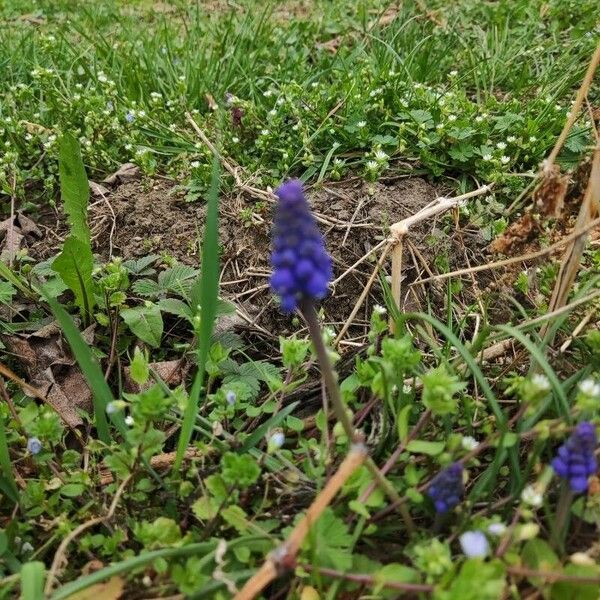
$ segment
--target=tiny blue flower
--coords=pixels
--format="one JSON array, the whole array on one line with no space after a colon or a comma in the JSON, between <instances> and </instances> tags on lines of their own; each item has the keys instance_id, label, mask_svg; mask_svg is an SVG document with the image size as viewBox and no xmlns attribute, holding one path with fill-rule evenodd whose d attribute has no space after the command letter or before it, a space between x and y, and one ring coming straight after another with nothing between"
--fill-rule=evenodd
<instances>
[{"instance_id":1,"label":"tiny blue flower","mask_svg":"<svg viewBox=\"0 0 600 600\"><path fill-rule=\"evenodd\" d=\"M583 422L579 423L567 441L559 448L556 456L551 463L553 468L557 475L568 480L571 490L575 493L582 493L588 490L588 478L596 472L598 467L595 452L597 444L597 439L595 427L591 422Z\"/></svg>"},{"instance_id":2,"label":"tiny blue flower","mask_svg":"<svg viewBox=\"0 0 600 600\"><path fill-rule=\"evenodd\" d=\"M106 406L106 413L110 415L111 414L115 414L118 410L118 406L114 403L116 402L108 402Z\"/></svg>"},{"instance_id":3,"label":"tiny blue flower","mask_svg":"<svg viewBox=\"0 0 600 600\"><path fill-rule=\"evenodd\" d=\"M226 400L228 405L231 406L235 405L236 399L236 395L234 391L230 390L226 392Z\"/></svg>"},{"instance_id":4,"label":"tiny blue flower","mask_svg":"<svg viewBox=\"0 0 600 600\"><path fill-rule=\"evenodd\" d=\"M488 541L484 533L478 530L474 531L468 531L462 534L459 538L460 545L465 555L469 558L485 558L489 553L490 549Z\"/></svg>"},{"instance_id":5,"label":"tiny blue flower","mask_svg":"<svg viewBox=\"0 0 600 600\"><path fill-rule=\"evenodd\" d=\"M326 296L332 275L332 261L326 250L323 237L311 212L303 190L302 183L298 180L291 180L281 185L276 191L279 200L277 206L274 222L271 262L273 269L271 280L271 287L280 300L282 310L287 313L293 312L300 302L318 300Z\"/></svg>"},{"instance_id":6,"label":"tiny blue flower","mask_svg":"<svg viewBox=\"0 0 600 600\"><path fill-rule=\"evenodd\" d=\"M126 114L125 118L128 123L132 123L135 119L135 116L133 112L132 111L128 111Z\"/></svg>"},{"instance_id":7,"label":"tiny blue flower","mask_svg":"<svg viewBox=\"0 0 600 600\"><path fill-rule=\"evenodd\" d=\"M456 462L449 466L434 477L431 482L426 492L433 502L437 513L446 513L459 503L463 494L463 468L461 462Z\"/></svg>"},{"instance_id":8,"label":"tiny blue flower","mask_svg":"<svg viewBox=\"0 0 600 600\"><path fill-rule=\"evenodd\" d=\"M42 449L42 444L40 440L36 437L32 437L27 440L27 449L31 454L36 455L40 453Z\"/></svg>"}]
</instances>

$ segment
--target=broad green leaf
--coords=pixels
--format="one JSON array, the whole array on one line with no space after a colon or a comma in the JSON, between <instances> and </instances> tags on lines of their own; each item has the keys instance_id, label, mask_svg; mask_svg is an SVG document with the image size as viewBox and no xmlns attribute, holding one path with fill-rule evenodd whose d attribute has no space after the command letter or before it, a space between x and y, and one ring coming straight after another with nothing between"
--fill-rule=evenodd
<instances>
[{"instance_id":1,"label":"broad green leaf","mask_svg":"<svg viewBox=\"0 0 600 600\"><path fill-rule=\"evenodd\" d=\"M412 453L420 454L424 454L432 456L438 455L442 453L445 447L445 442L433 442L422 440L411 440L407 445L407 450Z\"/></svg>"},{"instance_id":2,"label":"broad green leaf","mask_svg":"<svg viewBox=\"0 0 600 600\"><path fill-rule=\"evenodd\" d=\"M386 565L373 574L376 584L373 591L376 595L384 588L386 583L390 582L405 583L419 583L420 579L419 572L415 569L399 563L393 563Z\"/></svg>"},{"instance_id":3,"label":"broad green leaf","mask_svg":"<svg viewBox=\"0 0 600 600\"><path fill-rule=\"evenodd\" d=\"M435 597L440 600L498 600L503 597L503 591L505 587L505 567L498 559L486 563L478 559L471 559L464 563L458 575L453 581L448 590L438 592Z\"/></svg>"},{"instance_id":4,"label":"broad green leaf","mask_svg":"<svg viewBox=\"0 0 600 600\"><path fill-rule=\"evenodd\" d=\"M89 244L72 235L64 241L63 250L52 264L52 268L75 295L75 302L85 316L91 316L95 302L93 290L92 272L93 268L93 256Z\"/></svg>"},{"instance_id":5,"label":"broad green leaf","mask_svg":"<svg viewBox=\"0 0 600 600\"><path fill-rule=\"evenodd\" d=\"M71 229L71 234L89 247L90 243L90 233L87 221L87 211L89 200L90 190L84 164L81 155L79 144L75 137L69 133L64 133L59 142L59 171L61 194L67 219Z\"/></svg>"},{"instance_id":6,"label":"broad green leaf","mask_svg":"<svg viewBox=\"0 0 600 600\"><path fill-rule=\"evenodd\" d=\"M240 507L236 505L231 505L221 510L220 515L227 523L233 527L240 533L246 533L249 528L249 524L247 516L244 510Z\"/></svg>"},{"instance_id":7,"label":"broad green leaf","mask_svg":"<svg viewBox=\"0 0 600 600\"><path fill-rule=\"evenodd\" d=\"M149 375L149 368L147 359L143 352L136 345L133 358L130 365L130 375L134 382L139 385L143 385L148 381Z\"/></svg>"},{"instance_id":8,"label":"broad green leaf","mask_svg":"<svg viewBox=\"0 0 600 600\"><path fill-rule=\"evenodd\" d=\"M153 347L159 347L163 331L163 322L159 306L149 302L143 306L121 310L121 316L132 332L140 339Z\"/></svg>"},{"instance_id":9,"label":"broad green leaf","mask_svg":"<svg viewBox=\"0 0 600 600\"><path fill-rule=\"evenodd\" d=\"M538 538L534 538L527 541L524 546L521 553L521 557L525 566L531 569L541 571L553 571L560 567L560 561L555 552L546 541ZM543 584L543 580L539 578L531 577L528 580L537 587Z\"/></svg>"},{"instance_id":10,"label":"broad green leaf","mask_svg":"<svg viewBox=\"0 0 600 600\"><path fill-rule=\"evenodd\" d=\"M33 561L24 564L21 569L21 600L44 600L45 567L44 563L37 561Z\"/></svg>"}]
</instances>

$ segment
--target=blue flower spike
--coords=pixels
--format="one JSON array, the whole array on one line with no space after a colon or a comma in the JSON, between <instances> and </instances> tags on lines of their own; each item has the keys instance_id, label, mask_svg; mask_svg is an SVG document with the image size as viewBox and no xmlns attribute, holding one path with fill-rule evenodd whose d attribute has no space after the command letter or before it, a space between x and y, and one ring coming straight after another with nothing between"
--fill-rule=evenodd
<instances>
[{"instance_id":1,"label":"blue flower spike","mask_svg":"<svg viewBox=\"0 0 600 600\"><path fill-rule=\"evenodd\" d=\"M463 468L461 462L456 462L444 469L433 478L426 492L433 502L436 512L440 514L444 514L456 506L461 500L464 492L463 479Z\"/></svg>"},{"instance_id":2,"label":"blue flower spike","mask_svg":"<svg viewBox=\"0 0 600 600\"><path fill-rule=\"evenodd\" d=\"M596 473L598 466L595 451L598 442L595 427L592 423L584 421L579 423L567 441L559 448L556 456L551 463L556 474L567 480L572 491L576 494L586 492L588 488L588 478Z\"/></svg>"},{"instance_id":3,"label":"blue flower spike","mask_svg":"<svg viewBox=\"0 0 600 600\"><path fill-rule=\"evenodd\" d=\"M276 191L278 199L274 222L271 262L273 269L271 280L271 288L280 300L282 310L287 313L291 313L303 302L320 300L327 295L329 283L332 277L332 260L326 250L324 240L304 194L302 183L298 180L290 180L280 186Z\"/></svg>"}]
</instances>

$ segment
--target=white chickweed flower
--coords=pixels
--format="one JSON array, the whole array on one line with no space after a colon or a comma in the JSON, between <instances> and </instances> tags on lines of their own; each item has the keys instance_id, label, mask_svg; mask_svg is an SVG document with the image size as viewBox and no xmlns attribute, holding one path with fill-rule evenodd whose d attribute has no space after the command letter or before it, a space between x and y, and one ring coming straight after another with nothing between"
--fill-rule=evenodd
<instances>
[{"instance_id":1,"label":"white chickweed flower","mask_svg":"<svg viewBox=\"0 0 600 600\"><path fill-rule=\"evenodd\" d=\"M526 504L533 507L541 507L543 500L542 494L532 485L527 485L524 489L521 495L522 501Z\"/></svg>"}]
</instances>

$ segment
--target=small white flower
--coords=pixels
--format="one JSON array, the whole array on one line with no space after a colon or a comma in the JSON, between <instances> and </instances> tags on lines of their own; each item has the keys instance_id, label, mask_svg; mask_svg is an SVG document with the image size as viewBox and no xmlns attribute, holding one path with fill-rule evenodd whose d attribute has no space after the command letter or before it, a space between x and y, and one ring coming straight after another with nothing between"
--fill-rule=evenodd
<instances>
[{"instance_id":1,"label":"small white flower","mask_svg":"<svg viewBox=\"0 0 600 600\"><path fill-rule=\"evenodd\" d=\"M21 553L26 554L27 554L33 551L35 549L34 548L31 543L27 542L24 542L21 547Z\"/></svg>"},{"instance_id":2,"label":"small white flower","mask_svg":"<svg viewBox=\"0 0 600 600\"><path fill-rule=\"evenodd\" d=\"M364 128L366 125L367 124L366 121L360 121L357 123L357 127L360 128Z\"/></svg>"},{"instance_id":3,"label":"small white flower","mask_svg":"<svg viewBox=\"0 0 600 600\"><path fill-rule=\"evenodd\" d=\"M488 154L483 155L483 157L482 157L484 161L491 161L492 159L492 155L488 153Z\"/></svg>"},{"instance_id":4,"label":"small white flower","mask_svg":"<svg viewBox=\"0 0 600 600\"><path fill-rule=\"evenodd\" d=\"M480 115L479 115L475 117L475 121L478 123L480 123L484 121L484 117Z\"/></svg>"},{"instance_id":5,"label":"small white flower","mask_svg":"<svg viewBox=\"0 0 600 600\"><path fill-rule=\"evenodd\" d=\"M232 141L233 143L237 143L239 142L239 138L237 136L233 136L235 137L232 137Z\"/></svg>"},{"instance_id":6,"label":"small white flower","mask_svg":"<svg viewBox=\"0 0 600 600\"><path fill-rule=\"evenodd\" d=\"M266 90L263 94L264 97L269 97L273 95L273 91L271 90Z\"/></svg>"},{"instance_id":7,"label":"small white flower","mask_svg":"<svg viewBox=\"0 0 600 600\"><path fill-rule=\"evenodd\" d=\"M195 169L199 167L200 166L200 162L196 160L197 161L192 161L190 164L191 167Z\"/></svg>"},{"instance_id":8,"label":"small white flower","mask_svg":"<svg viewBox=\"0 0 600 600\"><path fill-rule=\"evenodd\" d=\"M271 116L276 116L277 114L277 110L273 109L268 112L268 114Z\"/></svg>"},{"instance_id":9,"label":"small white flower","mask_svg":"<svg viewBox=\"0 0 600 600\"><path fill-rule=\"evenodd\" d=\"M436 129L439 130L443 129L444 125L441 123L440 123L436 125Z\"/></svg>"},{"instance_id":10,"label":"small white flower","mask_svg":"<svg viewBox=\"0 0 600 600\"><path fill-rule=\"evenodd\" d=\"M469 558L485 558L489 553L490 549L489 544L485 535L482 531L468 531L462 534L459 538L460 545L465 555Z\"/></svg>"},{"instance_id":11,"label":"small white flower","mask_svg":"<svg viewBox=\"0 0 600 600\"><path fill-rule=\"evenodd\" d=\"M410 394L413 390L412 386L408 384L404 384L403 387L403 392L406 396L406 394Z\"/></svg>"},{"instance_id":12,"label":"small white flower","mask_svg":"<svg viewBox=\"0 0 600 600\"><path fill-rule=\"evenodd\" d=\"M510 161L510 157L503 155L500 159L501 163L504 164L508 164Z\"/></svg>"},{"instance_id":13,"label":"small white flower","mask_svg":"<svg viewBox=\"0 0 600 600\"><path fill-rule=\"evenodd\" d=\"M516 137L511 135L507 137L507 142L512 143L516 141Z\"/></svg>"},{"instance_id":14,"label":"small white flower","mask_svg":"<svg viewBox=\"0 0 600 600\"><path fill-rule=\"evenodd\" d=\"M471 436L463 436L461 441L461 445L463 449L467 451L471 451L475 449L479 444L476 439Z\"/></svg>"},{"instance_id":15,"label":"small white flower","mask_svg":"<svg viewBox=\"0 0 600 600\"><path fill-rule=\"evenodd\" d=\"M379 315L382 316L386 314L387 313L387 309L384 306L377 304L373 307L373 311Z\"/></svg>"},{"instance_id":16,"label":"small white flower","mask_svg":"<svg viewBox=\"0 0 600 600\"><path fill-rule=\"evenodd\" d=\"M104 83L106 83L108 80L107 76L102 72L103 71L99 72L97 77L99 82Z\"/></svg>"},{"instance_id":17,"label":"small white flower","mask_svg":"<svg viewBox=\"0 0 600 600\"><path fill-rule=\"evenodd\" d=\"M374 161L368 161L366 164L366 168L371 171L377 171L379 167L378 163Z\"/></svg>"},{"instance_id":18,"label":"small white flower","mask_svg":"<svg viewBox=\"0 0 600 600\"><path fill-rule=\"evenodd\" d=\"M457 120L457 116L453 114L449 114L451 115L448 115L448 121L453 122Z\"/></svg>"},{"instance_id":19,"label":"small white flower","mask_svg":"<svg viewBox=\"0 0 600 600\"><path fill-rule=\"evenodd\" d=\"M270 449L274 450L282 447L285 441L285 435L281 432L275 432L270 436L268 445Z\"/></svg>"},{"instance_id":20,"label":"small white flower","mask_svg":"<svg viewBox=\"0 0 600 600\"><path fill-rule=\"evenodd\" d=\"M269 135L270 131L267 129L262 129L261 131L261 135L265 136Z\"/></svg>"},{"instance_id":21,"label":"small white flower","mask_svg":"<svg viewBox=\"0 0 600 600\"><path fill-rule=\"evenodd\" d=\"M456 77L458 75L458 71L456 70L452 70L451 72L450 70L449 76L452 77Z\"/></svg>"},{"instance_id":22,"label":"small white flower","mask_svg":"<svg viewBox=\"0 0 600 600\"><path fill-rule=\"evenodd\" d=\"M283 105L285 102L285 98L283 97L281 97L277 99L276 104L279 106Z\"/></svg>"},{"instance_id":23,"label":"small white flower","mask_svg":"<svg viewBox=\"0 0 600 600\"><path fill-rule=\"evenodd\" d=\"M130 415L128 415L125 419L125 424L130 427L134 425L134 420L132 416Z\"/></svg>"},{"instance_id":24,"label":"small white flower","mask_svg":"<svg viewBox=\"0 0 600 600\"><path fill-rule=\"evenodd\" d=\"M530 143L531 141L532 143L537 141L537 137L535 136L530 136L529 139Z\"/></svg>"},{"instance_id":25,"label":"small white flower","mask_svg":"<svg viewBox=\"0 0 600 600\"><path fill-rule=\"evenodd\" d=\"M507 528L503 523L498 522L496 523L492 523L488 526L487 530L491 535L498 536L502 536L505 532Z\"/></svg>"},{"instance_id":26,"label":"small white flower","mask_svg":"<svg viewBox=\"0 0 600 600\"><path fill-rule=\"evenodd\" d=\"M379 149L375 151L374 156L375 160L379 162L385 162L389 157L383 150Z\"/></svg>"},{"instance_id":27,"label":"small white flower","mask_svg":"<svg viewBox=\"0 0 600 600\"><path fill-rule=\"evenodd\" d=\"M543 500L542 494L532 485L527 485L524 489L521 495L522 501L526 504L533 507L541 507Z\"/></svg>"},{"instance_id":28,"label":"small white flower","mask_svg":"<svg viewBox=\"0 0 600 600\"><path fill-rule=\"evenodd\" d=\"M162 94L158 92L154 92L154 91L150 93L150 95L152 98L157 100L162 98Z\"/></svg>"},{"instance_id":29,"label":"small white flower","mask_svg":"<svg viewBox=\"0 0 600 600\"><path fill-rule=\"evenodd\" d=\"M496 145L497 148L501 150L504 150L506 147L506 143L504 142L498 142Z\"/></svg>"},{"instance_id":30,"label":"small white flower","mask_svg":"<svg viewBox=\"0 0 600 600\"><path fill-rule=\"evenodd\" d=\"M539 391L546 391L550 390L550 383L547 377L543 374L537 373L532 376L531 381L535 385Z\"/></svg>"},{"instance_id":31,"label":"small white flower","mask_svg":"<svg viewBox=\"0 0 600 600\"><path fill-rule=\"evenodd\" d=\"M593 379L587 378L579 383L578 387L579 387L580 392L588 396L597 397L595 396L600 396L600 384L596 383Z\"/></svg>"}]
</instances>

